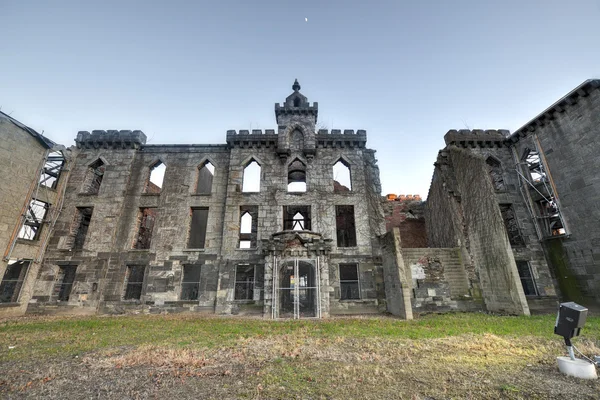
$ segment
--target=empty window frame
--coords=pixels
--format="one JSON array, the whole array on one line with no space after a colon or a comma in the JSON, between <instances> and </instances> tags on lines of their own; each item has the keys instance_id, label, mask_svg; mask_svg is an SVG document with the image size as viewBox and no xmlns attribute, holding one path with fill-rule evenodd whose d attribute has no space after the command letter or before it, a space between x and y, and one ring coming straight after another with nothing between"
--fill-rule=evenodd
<instances>
[{"instance_id":1,"label":"empty window frame","mask_svg":"<svg viewBox=\"0 0 600 400\"><path fill-rule=\"evenodd\" d=\"M257 245L257 234L258 212L258 206L240 206L240 220L239 243L238 247L242 249L255 248Z\"/></svg>"},{"instance_id":2,"label":"empty window frame","mask_svg":"<svg viewBox=\"0 0 600 400\"><path fill-rule=\"evenodd\" d=\"M543 199L536 202L539 213L538 219L540 227L544 236L545 237L561 235L565 234L565 230L559 212L556 202L553 200L547 200Z\"/></svg>"},{"instance_id":3,"label":"empty window frame","mask_svg":"<svg viewBox=\"0 0 600 400\"><path fill-rule=\"evenodd\" d=\"M350 165L340 158L333 166L333 177L334 193L343 193L352 191L351 176Z\"/></svg>"},{"instance_id":4,"label":"empty window frame","mask_svg":"<svg viewBox=\"0 0 600 400\"><path fill-rule=\"evenodd\" d=\"M360 289L358 268L358 264L339 264L340 286L340 296L341 300L349 300L360 299Z\"/></svg>"},{"instance_id":5,"label":"empty window frame","mask_svg":"<svg viewBox=\"0 0 600 400\"><path fill-rule=\"evenodd\" d=\"M145 193L160 193L163 186L164 177L166 169L165 164L160 161L158 161L151 166L145 188Z\"/></svg>"},{"instance_id":6,"label":"empty window frame","mask_svg":"<svg viewBox=\"0 0 600 400\"><path fill-rule=\"evenodd\" d=\"M283 224L283 230L294 230L298 231L307 230L311 230L311 219L310 206L283 206L283 215L284 219Z\"/></svg>"},{"instance_id":7,"label":"empty window frame","mask_svg":"<svg viewBox=\"0 0 600 400\"><path fill-rule=\"evenodd\" d=\"M500 161L495 158L490 156L486 159L486 163L488 171L490 177L495 190L498 191L502 191L506 190L503 174L502 167Z\"/></svg>"},{"instance_id":8,"label":"empty window frame","mask_svg":"<svg viewBox=\"0 0 600 400\"><path fill-rule=\"evenodd\" d=\"M191 208L191 219L189 233L188 244L188 248L193 249L200 249L205 248L205 245L207 229L208 214L209 210L208 208Z\"/></svg>"},{"instance_id":9,"label":"empty window frame","mask_svg":"<svg viewBox=\"0 0 600 400\"><path fill-rule=\"evenodd\" d=\"M336 221L337 243L337 247L354 247L357 245L354 212L354 206L350 205L338 205L336 208Z\"/></svg>"},{"instance_id":10,"label":"empty window frame","mask_svg":"<svg viewBox=\"0 0 600 400\"><path fill-rule=\"evenodd\" d=\"M306 192L307 187L306 182L306 166L303 162L296 158L288 167L288 192Z\"/></svg>"},{"instance_id":11,"label":"empty window frame","mask_svg":"<svg viewBox=\"0 0 600 400\"><path fill-rule=\"evenodd\" d=\"M78 207L77 209L73 226L74 227L73 238L73 249L77 250L82 249L84 245L91 220L93 209L92 207Z\"/></svg>"},{"instance_id":12,"label":"empty window frame","mask_svg":"<svg viewBox=\"0 0 600 400\"><path fill-rule=\"evenodd\" d=\"M135 243L134 244L134 249L149 249L151 242L153 230L157 214L157 208L140 208L138 215L138 230Z\"/></svg>"},{"instance_id":13,"label":"empty window frame","mask_svg":"<svg viewBox=\"0 0 600 400\"><path fill-rule=\"evenodd\" d=\"M75 278L77 266L64 266L60 265L59 269L56 282L54 288L54 294L58 301L67 301L69 300Z\"/></svg>"},{"instance_id":14,"label":"empty window frame","mask_svg":"<svg viewBox=\"0 0 600 400\"><path fill-rule=\"evenodd\" d=\"M32 198L26 210L25 219L18 236L20 238L28 240L35 240L39 239L43 222L49 209L49 204Z\"/></svg>"},{"instance_id":15,"label":"empty window frame","mask_svg":"<svg viewBox=\"0 0 600 400\"><path fill-rule=\"evenodd\" d=\"M523 157L523 161L524 161L532 181L534 184L548 181L546 175L545 171L539 152L535 150L527 149L526 150Z\"/></svg>"},{"instance_id":16,"label":"empty window frame","mask_svg":"<svg viewBox=\"0 0 600 400\"><path fill-rule=\"evenodd\" d=\"M523 288L524 294L530 296L537 296L538 293L534 278L528 261L516 261L516 263L519 275Z\"/></svg>"},{"instance_id":17,"label":"empty window frame","mask_svg":"<svg viewBox=\"0 0 600 400\"><path fill-rule=\"evenodd\" d=\"M96 160L96 161L89 165L88 169L84 183L83 192L89 194L93 195L98 194L100 189L103 178L106 168L105 163L100 159Z\"/></svg>"},{"instance_id":18,"label":"empty window frame","mask_svg":"<svg viewBox=\"0 0 600 400\"><path fill-rule=\"evenodd\" d=\"M65 159L63 155L60 151L54 151L49 153L46 159L40 178L40 184L50 188L54 189L56 188L61 171L64 165Z\"/></svg>"},{"instance_id":19,"label":"empty window frame","mask_svg":"<svg viewBox=\"0 0 600 400\"><path fill-rule=\"evenodd\" d=\"M509 239L510 244L514 246L518 246L525 245L525 243L519 227L517 218L512 204L500 204L499 206Z\"/></svg>"},{"instance_id":20,"label":"empty window frame","mask_svg":"<svg viewBox=\"0 0 600 400\"><path fill-rule=\"evenodd\" d=\"M145 270L146 266L140 265L131 265L127 266L127 270L125 282L126 282L124 295L123 298L125 300L140 300L143 288Z\"/></svg>"},{"instance_id":21,"label":"empty window frame","mask_svg":"<svg viewBox=\"0 0 600 400\"><path fill-rule=\"evenodd\" d=\"M240 264L236 266L235 285L235 289L234 300L254 300L255 271L254 265L246 264Z\"/></svg>"},{"instance_id":22,"label":"empty window frame","mask_svg":"<svg viewBox=\"0 0 600 400\"><path fill-rule=\"evenodd\" d=\"M242 192L260 192L261 174L261 168L257 161L253 159L245 166L243 173Z\"/></svg>"},{"instance_id":23,"label":"empty window frame","mask_svg":"<svg viewBox=\"0 0 600 400\"><path fill-rule=\"evenodd\" d=\"M0 303L14 303L18 302L19 297L23 283L27 274L30 264L30 260L9 260L7 267L1 282L0 283Z\"/></svg>"},{"instance_id":24,"label":"empty window frame","mask_svg":"<svg viewBox=\"0 0 600 400\"><path fill-rule=\"evenodd\" d=\"M199 297L200 283L201 265L183 265L183 272L181 288L181 300L198 300Z\"/></svg>"},{"instance_id":25,"label":"empty window frame","mask_svg":"<svg viewBox=\"0 0 600 400\"><path fill-rule=\"evenodd\" d=\"M206 161L199 167L198 172L198 176L196 188L196 194L211 194L212 190L212 186L215 168L214 168L213 164L208 161Z\"/></svg>"}]
</instances>

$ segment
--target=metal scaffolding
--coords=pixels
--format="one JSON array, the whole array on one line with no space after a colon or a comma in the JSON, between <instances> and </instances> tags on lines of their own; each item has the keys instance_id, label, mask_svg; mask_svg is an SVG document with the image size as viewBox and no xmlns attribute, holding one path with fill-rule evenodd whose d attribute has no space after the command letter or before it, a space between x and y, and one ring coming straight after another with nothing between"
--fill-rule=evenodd
<instances>
[{"instance_id":1,"label":"metal scaffolding","mask_svg":"<svg viewBox=\"0 0 600 400\"><path fill-rule=\"evenodd\" d=\"M547 167L544 155L536 135L533 135L534 148L526 150L523 156L519 158L516 152L516 148L513 147L513 154L516 164L516 171L519 177L519 187L522 195L525 200L529 213L535 222L536 232L540 240L556 236L568 235L566 224L561 212L559 199L550 173Z\"/></svg>"}]
</instances>

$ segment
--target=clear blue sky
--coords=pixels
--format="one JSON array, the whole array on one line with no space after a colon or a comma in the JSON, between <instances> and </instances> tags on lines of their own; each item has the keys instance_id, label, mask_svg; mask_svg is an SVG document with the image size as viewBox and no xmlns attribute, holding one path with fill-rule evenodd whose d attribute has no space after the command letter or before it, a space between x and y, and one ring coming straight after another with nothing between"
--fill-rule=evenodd
<instances>
[{"instance_id":1,"label":"clear blue sky","mask_svg":"<svg viewBox=\"0 0 600 400\"><path fill-rule=\"evenodd\" d=\"M2 110L60 143L71 145L78 130L109 129L142 129L152 143L224 143L226 129L276 129L273 106L290 94L293 78L298 78L309 101L319 101L320 124L330 129L367 129L369 146L377 151L384 193L427 194L435 159L448 129L516 129L587 78L600 78L600 1L590 1L326 1L223 1L54 1L0 0L0 105Z\"/></svg>"}]
</instances>

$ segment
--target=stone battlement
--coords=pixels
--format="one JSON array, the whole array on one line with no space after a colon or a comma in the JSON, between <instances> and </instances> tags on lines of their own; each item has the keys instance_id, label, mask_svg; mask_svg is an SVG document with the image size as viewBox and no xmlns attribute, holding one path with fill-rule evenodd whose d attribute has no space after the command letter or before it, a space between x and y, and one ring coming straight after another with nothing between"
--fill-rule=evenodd
<instances>
[{"instance_id":1,"label":"stone battlement","mask_svg":"<svg viewBox=\"0 0 600 400\"><path fill-rule=\"evenodd\" d=\"M142 146L146 143L146 135L140 130L131 131L131 130L93 130L91 133L87 131L79 131L75 140L77 148L84 148L88 149L93 148L104 148L127 149L136 149Z\"/></svg>"},{"instance_id":2,"label":"stone battlement","mask_svg":"<svg viewBox=\"0 0 600 400\"><path fill-rule=\"evenodd\" d=\"M366 130L359 130L355 131L350 129L343 130L343 131L339 129L333 129L330 131L326 129L319 129L317 134L320 135L355 135L362 136L366 137Z\"/></svg>"},{"instance_id":3,"label":"stone battlement","mask_svg":"<svg viewBox=\"0 0 600 400\"><path fill-rule=\"evenodd\" d=\"M473 130L463 129L461 130L449 130L444 137L446 145L455 145L459 147L500 147L504 146L510 133L508 130L483 130L475 129Z\"/></svg>"},{"instance_id":4,"label":"stone battlement","mask_svg":"<svg viewBox=\"0 0 600 400\"><path fill-rule=\"evenodd\" d=\"M271 129L268 129L263 132L261 129L255 129L251 130L238 130L240 131L232 130L227 130L227 136L244 135L274 135L276 134L275 130Z\"/></svg>"},{"instance_id":5,"label":"stone battlement","mask_svg":"<svg viewBox=\"0 0 600 400\"><path fill-rule=\"evenodd\" d=\"M356 130L356 134L354 130L348 130L333 129L329 131L326 129L319 129L316 136L317 146L320 147L353 147L364 148L366 144L367 138L366 130Z\"/></svg>"},{"instance_id":6,"label":"stone battlement","mask_svg":"<svg viewBox=\"0 0 600 400\"><path fill-rule=\"evenodd\" d=\"M275 111L276 115L283 114L299 114L297 115L304 114L313 114L317 115L318 111L318 102L311 103L305 102L307 103L301 103L300 105L292 107L286 104L275 103Z\"/></svg>"},{"instance_id":7,"label":"stone battlement","mask_svg":"<svg viewBox=\"0 0 600 400\"><path fill-rule=\"evenodd\" d=\"M268 129L263 132L261 129L254 129L252 130L228 130L226 136L226 141L229 146L242 147L277 147L278 136L274 129Z\"/></svg>"}]
</instances>

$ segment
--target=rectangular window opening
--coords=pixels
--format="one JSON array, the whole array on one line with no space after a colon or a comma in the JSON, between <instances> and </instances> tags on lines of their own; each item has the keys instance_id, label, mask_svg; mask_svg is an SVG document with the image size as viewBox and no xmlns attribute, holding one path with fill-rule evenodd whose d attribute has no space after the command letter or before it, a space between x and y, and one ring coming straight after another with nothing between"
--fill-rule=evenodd
<instances>
[{"instance_id":1,"label":"rectangular window opening","mask_svg":"<svg viewBox=\"0 0 600 400\"><path fill-rule=\"evenodd\" d=\"M56 283L54 289L54 294L58 301L67 301L69 300L73 284L74 283L77 266L59 266L59 271Z\"/></svg>"},{"instance_id":2,"label":"rectangular window opening","mask_svg":"<svg viewBox=\"0 0 600 400\"><path fill-rule=\"evenodd\" d=\"M73 242L73 249L78 250L83 249L89 227L91 220L93 209L92 207L78 207L77 210L74 223Z\"/></svg>"},{"instance_id":3,"label":"rectangular window opening","mask_svg":"<svg viewBox=\"0 0 600 400\"><path fill-rule=\"evenodd\" d=\"M531 269L530 265L528 261L516 261L518 271L521 281L523 288L524 294L527 296L537 296L538 294L537 288L535 282Z\"/></svg>"},{"instance_id":4,"label":"rectangular window opening","mask_svg":"<svg viewBox=\"0 0 600 400\"><path fill-rule=\"evenodd\" d=\"M138 215L138 231L136 241L134 244L134 249L149 249L151 242L153 230L157 213L157 208L140 208Z\"/></svg>"},{"instance_id":5,"label":"rectangular window opening","mask_svg":"<svg viewBox=\"0 0 600 400\"><path fill-rule=\"evenodd\" d=\"M125 292L123 298L125 300L139 300L141 297L143 286L145 271L145 266L136 265L127 266L127 271Z\"/></svg>"},{"instance_id":6,"label":"rectangular window opening","mask_svg":"<svg viewBox=\"0 0 600 400\"><path fill-rule=\"evenodd\" d=\"M198 300L199 296L200 282L201 265L183 265L183 272L181 294L181 300Z\"/></svg>"},{"instance_id":7,"label":"rectangular window opening","mask_svg":"<svg viewBox=\"0 0 600 400\"><path fill-rule=\"evenodd\" d=\"M521 233L515 211L512 204L500 204L499 206L504 223L508 236L510 244L514 246L521 246L526 244Z\"/></svg>"},{"instance_id":8,"label":"rectangular window opening","mask_svg":"<svg viewBox=\"0 0 600 400\"><path fill-rule=\"evenodd\" d=\"M340 282L340 290L341 300L349 300L360 299L360 290L358 270L358 264L339 264Z\"/></svg>"},{"instance_id":9,"label":"rectangular window opening","mask_svg":"<svg viewBox=\"0 0 600 400\"><path fill-rule=\"evenodd\" d=\"M255 270L255 266L247 264L240 264L236 266L235 285L235 293L234 300L254 300Z\"/></svg>"},{"instance_id":10,"label":"rectangular window opening","mask_svg":"<svg viewBox=\"0 0 600 400\"><path fill-rule=\"evenodd\" d=\"M350 205L338 205L336 208L336 220L337 242L337 247L356 247L357 243L356 238L354 211L354 206Z\"/></svg>"},{"instance_id":11,"label":"rectangular window opening","mask_svg":"<svg viewBox=\"0 0 600 400\"><path fill-rule=\"evenodd\" d=\"M49 204L32 198L27 208L25 216L25 220L18 236L19 238L27 240L38 240L40 236L42 225L46 217L49 208Z\"/></svg>"},{"instance_id":12,"label":"rectangular window opening","mask_svg":"<svg viewBox=\"0 0 600 400\"><path fill-rule=\"evenodd\" d=\"M547 237L561 235L565 234L565 230L561 219L556 201L552 200L553 199L547 200L543 199L536 202L538 210L538 215L537 220L544 236Z\"/></svg>"},{"instance_id":13,"label":"rectangular window opening","mask_svg":"<svg viewBox=\"0 0 600 400\"><path fill-rule=\"evenodd\" d=\"M42 173L40 177L40 184L50 188L55 189L57 185L59 177L65 161L64 157L60 151L55 151L49 153L43 168Z\"/></svg>"},{"instance_id":14,"label":"rectangular window opening","mask_svg":"<svg viewBox=\"0 0 600 400\"><path fill-rule=\"evenodd\" d=\"M0 284L0 303L17 303L18 301L22 286L28 271L31 262L28 260L10 260L8 264L2 280Z\"/></svg>"},{"instance_id":15,"label":"rectangular window opening","mask_svg":"<svg viewBox=\"0 0 600 400\"><path fill-rule=\"evenodd\" d=\"M189 233L188 248L193 249L201 249L205 247L206 235L207 230L208 212L209 208L191 208L191 220Z\"/></svg>"}]
</instances>

